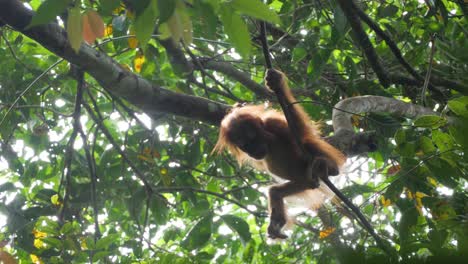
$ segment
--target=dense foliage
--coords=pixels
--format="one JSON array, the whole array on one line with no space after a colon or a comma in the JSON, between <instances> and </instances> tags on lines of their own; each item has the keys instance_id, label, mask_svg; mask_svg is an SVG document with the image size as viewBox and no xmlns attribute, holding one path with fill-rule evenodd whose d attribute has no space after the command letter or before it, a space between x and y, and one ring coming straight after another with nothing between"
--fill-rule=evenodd
<instances>
[{"instance_id":1,"label":"dense foliage","mask_svg":"<svg viewBox=\"0 0 468 264\"><path fill-rule=\"evenodd\" d=\"M274 99L263 87L264 57L260 42L259 20L267 20L267 33L274 65L288 75L291 86L312 118L322 121L325 136L333 131L330 120L333 106L342 99L362 95L378 95L424 106L438 113L409 120L400 115L398 110L378 113L354 113L352 121L356 131L375 131L376 151L349 158L349 164L337 184L368 218L379 235L402 261L434 261L465 258L468 251L468 158L464 155L468 148L468 42L467 3L462 0L405 1L287 0L174 0L25 0L23 5L10 4L20 0L0 0L0 251L0 263L45 263L208 263L330 263L362 260L391 261L372 238L345 209L328 204L318 212L302 212L285 242L271 244L264 235L268 223L265 190L272 183L269 176L247 167L240 168L231 157L209 155L217 139L219 119L202 117L198 108L189 109L177 96L187 93L193 101L203 97L219 103L220 108L207 108L214 112L237 102L262 103ZM91 43L104 63L97 67L85 60L91 57L86 42ZM124 78L108 69L114 66L143 78ZM36 12L32 19L18 10L24 6ZM120 80L136 80L136 84L120 87ZM46 23L59 24L63 31L45 27ZM158 95L169 98L165 104L155 101ZM153 93L150 99L137 96L144 91ZM142 79L154 85L154 90L147 89ZM70 42L50 42L61 37Z\"/></svg>"}]
</instances>

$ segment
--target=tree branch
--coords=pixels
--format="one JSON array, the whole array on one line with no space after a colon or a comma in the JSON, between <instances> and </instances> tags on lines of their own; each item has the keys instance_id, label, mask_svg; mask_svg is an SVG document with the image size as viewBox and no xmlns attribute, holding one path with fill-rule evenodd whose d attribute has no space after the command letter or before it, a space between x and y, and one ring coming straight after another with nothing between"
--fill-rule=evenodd
<instances>
[{"instance_id":1,"label":"tree branch","mask_svg":"<svg viewBox=\"0 0 468 264\"><path fill-rule=\"evenodd\" d=\"M222 73L232 78L237 81L256 94L258 97L272 99L274 94L269 91L262 85L252 80L249 75L244 72L240 71L227 62L214 61L208 58L201 58L200 61L204 68L214 70Z\"/></svg>"},{"instance_id":2,"label":"tree branch","mask_svg":"<svg viewBox=\"0 0 468 264\"><path fill-rule=\"evenodd\" d=\"M356 39L363 50L366 57L381 83L384 87L388 87L390 83L383 67L378 56L369 39L363 28L358 16L354 12L352 0L337 0L348 21L355 35Z\"/></svg>"},{"instance_id":3,"label":"tree branch","mask_svg":"<svg viewBox=\"0 0 468 264\"><path fill-rule=\"evenodd\" d=\"M403 102L393 98L378 96L369 96L358 96L345 99L336 104L332 114L333 125L335 133L339 135L343 131L350 131L354 132L353 126L351 120L353 113L371 113L382 112L394 114L410 118L414 118L425 115L439 115L439 113L435 112L428 108L413 104Z\"/></svg>"},{"instance_id":4,"label":"tree branch","mask_svg":"<svg viewBox=\"0 0 468 264\"><path fill-rule=\"evenodd\" d=\"M19 31L33 39L52 52L70 62L78 66L95 78L98 83L111 92L138 107L151 116L161 112L170 113L214 124L219 124L229 106L202 98L177 93L152 84L147 80L123 68L115 61L104 53L96 50L83 43L78 54L74 52L69 43L65 30L56 23L52 23L37 26L26 29L33 15L33 11L29 10L19 0L0 0L0 19Z\"/></svg>"}]
</instances>

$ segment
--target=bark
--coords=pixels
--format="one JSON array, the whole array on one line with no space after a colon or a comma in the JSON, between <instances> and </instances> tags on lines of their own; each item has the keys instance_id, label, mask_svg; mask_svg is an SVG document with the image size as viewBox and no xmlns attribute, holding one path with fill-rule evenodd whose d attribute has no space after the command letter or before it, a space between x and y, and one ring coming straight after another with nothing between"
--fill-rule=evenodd
<instances>
[{"instance_id":1,"label":"bark","mask_svg":"<svg viewBox=\"0 0 468 264\"><path fill-rule=\"evenodd\" d=\"M358 96L345 99L336 104L332 116L334 129L335 133L341 133L343 130L348 131L354 131L351 121L351 116L355 113L361 113L382 112L394 114L410 118L416 118L425 115L439 115L430 109L421 106L403 102L393 98L378 96L372 96Z\"/></svg>"},{"instance_id":2,"label":"bark","mask_svg":"<svg viewBox=\"0 0 468 264\"><path fill-rule=\"evenodd\" d=\"M191 96L177 93L153 84L141 77L124 69L114 60L105 54L83 43L78 54L73 51L69 43L65 30L57 24L53 23L27 28L34 12L26 8L21 1L13 0L0 0L0 20L33 39L55 54L76 65L96 79L98 83L115 95L128 101L152 117L161 112L173 114L214 124L218 124L222 119L229 107L229 106L199 97Z\"/></svg>"}]
</instances>

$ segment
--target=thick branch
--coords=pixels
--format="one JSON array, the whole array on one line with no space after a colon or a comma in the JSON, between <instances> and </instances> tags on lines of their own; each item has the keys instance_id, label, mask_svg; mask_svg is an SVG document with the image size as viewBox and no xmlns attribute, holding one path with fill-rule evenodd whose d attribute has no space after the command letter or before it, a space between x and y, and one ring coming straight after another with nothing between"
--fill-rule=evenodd
<instances>
[{"instance_id":1,"label":"thick branch","mask_svg":"<svg viewBox=\"0 0 468 264\"><path fill-rule=\"evenodd\" d=\"M362 20L384 40L396 58L402 65L416 80L413 80L415 85L421 85L422 82L424 82L424 78L406 61L397 45L385 31L381 29L379 25L372 20L366 13L357 6L354 2L350 1L353 5L356 12ZM465 94L468 92L468 87L465 86L459 83L441 78L435 78L433 77L429 80L434 84L443 86L447 88L453 89ZM441 88L435 87L431 84L429 84L429 88L434 91L442 92ZM399 83L391 80L399 78L395 76L390 76L389 78L392 83Z\"/></svg>"},{"instance_id":2,"label":"thick branch","mask_svg":"<svg viewBox=\"0 0 468 264\"><path fill-rule=\"evenodd\" d=\"M180 49L178 45L174 42L172 38L166 39L158 39L158 41L165 49L174 72L180 75L187 75L193 73L194 65L189 61L188 61L182 49Z\"/></svg>"},{"instance_id":3,"label":"thick branch","mask_svg":"<svg viewBox=\"0 0 468 264\"><path fill-rule=\"evenodd\" d=\"M363 28L358 16L354 12L352 0L337 0L348 21L356 37L356 39L363 50L366 57L381 83L384 87L388 87L389 81L384 69L383 68L379 58L368 37Z\"/></svg>"},{"instance_id":4,"label":"thick branch","mask_svg":"<svg viewBox=\"0 0 468 264\"><path fill-rule=\"evenodd\" d=\"M128 101L149 115L153 117L156 113L163 112L200 120L215 124L219 123L228 108L228 106L206 99L182 94L171 91L155 85L135 74L124 69L115 61L102 52L95 50L86 44L82 44L78 55L73 51L69 43L66 33L63 28L55 23L51 23L30 28L25 30L31 19L33 12L25 7L22 2L15 0L0 0L0 19L14 28L33 39L55 54L78 66L95 78L97 82L105 88L116 95Z\"/></svg>"},{"instance_id":5,"label":"thick branch","mask_svg":"<svg viewBox=\"0 0 468 264\"><path fill-rule=\"evenodd\" d=\"M148 81L120 67L118 63L105 54L93 49L87 45L83 44L78 55L71 49L65 31L55 23L34 27L30 29L25 29L34 13L17 0L0 0L0 19L24 34L30 37L57 55L78 66L91 75L104 87L118 97L128 101L152 117L159 117L161 112L177 115L218 125L230 107L207 99L176 93L152 84ZM366 148L356 148L352 146L362 146L371 139L368 134L356 134L351 137L344 137L332 136L329 141L346 153L356 155L370 150ZM250 79L246 74L227 66L226 63L218 63L212 61L203 66L223 73L232 77L259 94L267 94L264 87Z\"/></svg>"},{"instance_id":6,"label":"thick branch","mask_svg":"<svg viewBox=\"0 0 468 264\"><path fill-rule=\"evenodd\" d=\"M248 89L255 93L259 97L273 99L273 94L269 91L262 85L252 80L249 75L244 72L240 71L227 62L223 62L215 61L205 58L200 60L200 61L205 69L209 69L217 71L222 73L230 77L239 82L243 85Z\"/></svg>"},{"instance_id":7,"label":"thick branch","mask_svg":"<svg viewBox=\"0 0 468 264\"><path fill-rule=\"evenodd\" d=\"M425 115L439 115L430 109L421 106L403 102L393 98L378 96L358 96L345 99L336 104L332 114L334 131L337 135L343 131L354 131L351 120L353 113L372 113L382 112L394 114L410 118L414 118Z\"/></svg>"}]
</instances>

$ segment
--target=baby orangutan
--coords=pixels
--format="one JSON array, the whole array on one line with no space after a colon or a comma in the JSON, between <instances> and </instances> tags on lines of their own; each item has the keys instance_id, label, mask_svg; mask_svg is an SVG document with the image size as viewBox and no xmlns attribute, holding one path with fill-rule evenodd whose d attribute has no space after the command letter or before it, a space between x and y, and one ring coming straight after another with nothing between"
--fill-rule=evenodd
<instances>
[{"instance_id":1,"label":"baby orangutan","mask_svg":"<svg viewBox=\"0 0 468 264\"><path fill-rule=\"evenodd\" d=\"M272 238L287 238L282 232L282 228L286 224L287 218L283 199L288 196L298 195L312 189L319 188L319 179L339 175L339 168L345 161L344 155L339 151L321 138L319 129L298 104L292 104L296 101L289 89L284 74L274 69L269 69L265 78L267 87L285 97L290 108L291 118L296 125L302 146L312 159L304 157L301 147L297 145L296 141L289 128L285 116L276 110L268 109L261 105L255 105L235 107L222 120L218 141L213 151L218 153L227 148L232 155L241 163L246 162L261 170L266 171L276 178L280 178L284 183L272 186L269 190L270 223L268 227L268 236ZM323 201L317 201L315 207L319 206Z\"/></svg>"}]
</instances>

